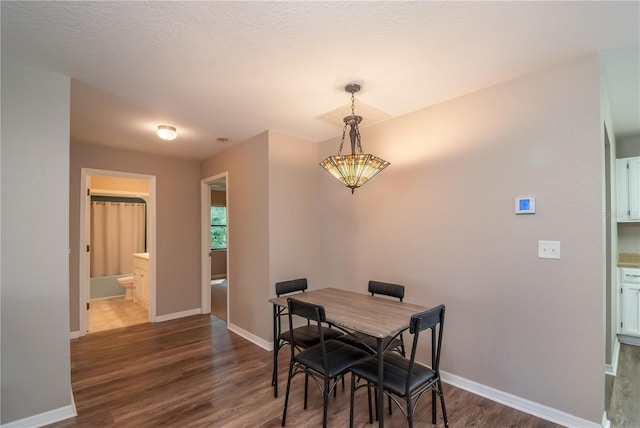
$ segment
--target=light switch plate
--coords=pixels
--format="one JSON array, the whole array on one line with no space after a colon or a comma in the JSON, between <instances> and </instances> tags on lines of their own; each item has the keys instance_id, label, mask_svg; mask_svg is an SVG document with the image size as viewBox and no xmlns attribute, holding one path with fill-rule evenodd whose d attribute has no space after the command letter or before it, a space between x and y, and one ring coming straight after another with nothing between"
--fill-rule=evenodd
<instances>
[{"instance_id":1,"label":"light switch plate","mask_svg":"<svg viewBox=\"0 0 640 428\"><path fill-rule=\"evenodd\" d=\"M560 259L560 241L543 241L541 239L538 243L538 258L556 259Z\"/></svg>"}]
</instances>

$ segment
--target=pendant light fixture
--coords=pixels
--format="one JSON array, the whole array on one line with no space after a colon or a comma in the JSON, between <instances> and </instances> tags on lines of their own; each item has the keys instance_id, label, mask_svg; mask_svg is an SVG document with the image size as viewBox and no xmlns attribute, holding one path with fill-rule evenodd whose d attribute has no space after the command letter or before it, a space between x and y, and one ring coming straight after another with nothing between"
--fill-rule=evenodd
<instances>
[{"instance_id":1,"label":"pendant light fixture","mask_svg":"<svg viewBox=\"0 0 640 428\"><path fill-rule=\"evenodd\" d=\"M337 179L350 189L353 195L355 189L361 186L387 167L390 163L382 159L371 154L367 154L363 153L360 134L358 126L362 121L362 117L355 114L354 101L354 94L362 88L357 84L348 84L345 88L346 92L351 93L351 115L344 117L344 128L339 150L337 155L328 157L319 164ZM343 147L348 126L350 126L349 135L351 146L351 154L345 155L342 154Z\"/></svg>"}]
</instances>

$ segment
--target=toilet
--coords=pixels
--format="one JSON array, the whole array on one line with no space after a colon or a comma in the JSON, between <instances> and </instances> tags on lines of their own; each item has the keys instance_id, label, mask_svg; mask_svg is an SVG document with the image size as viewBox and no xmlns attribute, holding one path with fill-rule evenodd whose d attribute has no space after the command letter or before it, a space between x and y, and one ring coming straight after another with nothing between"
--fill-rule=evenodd
<instances>
[{"instance_id":1,"label":"toilet","mask_svg":"<svg viewBox=\"0 0 640 428\"><path fill-rule=\"evenodd\" d=\"M117 278L117 280L118 284L124 288L125 288L125 300L132 300L133 298L133 287L134 279L133 275L125 275L127 276L122 276Z\"/></svg>"}]
</instances>

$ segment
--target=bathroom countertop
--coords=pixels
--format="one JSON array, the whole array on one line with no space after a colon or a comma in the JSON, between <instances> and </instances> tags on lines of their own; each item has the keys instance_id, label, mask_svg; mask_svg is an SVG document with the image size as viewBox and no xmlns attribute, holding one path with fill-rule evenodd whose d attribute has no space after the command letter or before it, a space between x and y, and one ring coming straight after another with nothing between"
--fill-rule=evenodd
<instances>
[{"instance_id":1,"label":"bathroom countertop","mask_svg":"<svg viewBox=\"0 0 640 428\"><path fill-rule=\"evenodd\" d=\"M133 256L136 257L147 260L149 260L149 253L134 253Z\"/></svg>"},{"instance_id":2,"label":"bathroom countertop","mask_svg":"<svg viewBox=\"0 0 640 428\"><path fill-rule=\"evenodd\" d=\"M640 268L640 254L636 253L619 253L618 258L618 262L617 266L619 267L636 268Z\"/></svg>"}]
</instances>

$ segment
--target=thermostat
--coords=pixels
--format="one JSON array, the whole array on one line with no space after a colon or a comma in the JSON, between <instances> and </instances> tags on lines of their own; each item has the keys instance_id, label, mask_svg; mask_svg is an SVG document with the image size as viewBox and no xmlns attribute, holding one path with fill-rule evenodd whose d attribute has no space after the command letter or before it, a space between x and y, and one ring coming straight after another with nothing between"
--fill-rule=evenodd
<instances>
[{"instance_id":1,"label":"thermostat","mask_svg":"<svg viewBox=\"0 0 640 428\"><path fill-rule=\"evenodd\" d=\"M535 214L535 197L527 197L523 198L515 198L515 214Z\"/></svg>"}]
</instances>

